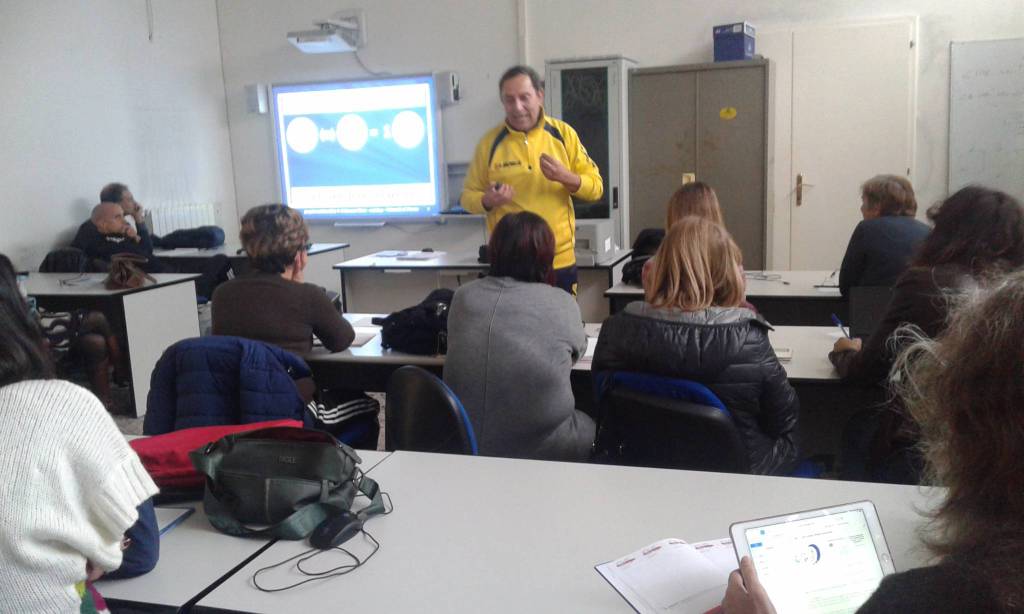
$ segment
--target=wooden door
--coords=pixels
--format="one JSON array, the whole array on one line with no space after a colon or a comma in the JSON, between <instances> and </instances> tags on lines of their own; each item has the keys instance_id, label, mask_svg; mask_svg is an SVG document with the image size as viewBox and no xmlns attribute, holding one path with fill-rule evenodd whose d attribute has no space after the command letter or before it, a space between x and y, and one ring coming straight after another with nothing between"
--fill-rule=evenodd
<instances>
[{"instance_id":1,"label":"wooden door","mask_svg":"<svg viewBox=\"0 0 1024 614\"><path fill-rule=\"evenodd\" d=\"M792 32L792 166L787 189L791 210L790 222L791 268L795 270L838 268L853 229L860 220L860 186L865 180L882 173L910 176L913 154L914 53L913 49L914 21L907 19L876 24L818 27Z\"/></svg>"}]
</instances>

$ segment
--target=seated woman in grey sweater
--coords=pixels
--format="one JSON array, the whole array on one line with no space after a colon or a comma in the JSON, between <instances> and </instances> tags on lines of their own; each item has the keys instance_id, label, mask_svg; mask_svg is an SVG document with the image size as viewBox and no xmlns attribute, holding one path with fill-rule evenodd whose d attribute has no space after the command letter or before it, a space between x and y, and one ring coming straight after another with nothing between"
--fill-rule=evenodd
<instances>
[{"instance_id":1,"label":"seated woman in grey sweater","mask_svg":"<svg viewBox=\"0 0 1024 614\"><path fill-rule=\"evenodd\" d=\"M489 242L490 276L464 285L455 292L448 321L448 350L443 377L464 405L476 435L480 454L486 455L555 460L587 460L595 434L595 423L589 416L575 409L569 371L588 346L579 309L571 295L553 287L554 236L544 220L531 212L506 215L497 225Z\"/></svg>"}]
</instances>

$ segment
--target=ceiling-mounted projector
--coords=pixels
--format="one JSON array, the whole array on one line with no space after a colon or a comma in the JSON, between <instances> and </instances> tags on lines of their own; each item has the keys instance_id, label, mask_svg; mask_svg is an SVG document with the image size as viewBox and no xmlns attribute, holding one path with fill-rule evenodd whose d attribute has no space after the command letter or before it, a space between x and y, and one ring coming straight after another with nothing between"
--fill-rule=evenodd
<instances>
[{"instance_id":1,"label":"ceiling-mounted projector","mask_svg":"<svg viewBox=\"0 0 1024 614\"><path fill-rule=\"evenodd\" d=\"M353 51L365 45L362 12L357 10L347 13L344 17L315 23L320 29L303 31L289 32L286 37L290 43L304 53L316 54L323 53L340 53Z\"/></svg>"}]
</instances>

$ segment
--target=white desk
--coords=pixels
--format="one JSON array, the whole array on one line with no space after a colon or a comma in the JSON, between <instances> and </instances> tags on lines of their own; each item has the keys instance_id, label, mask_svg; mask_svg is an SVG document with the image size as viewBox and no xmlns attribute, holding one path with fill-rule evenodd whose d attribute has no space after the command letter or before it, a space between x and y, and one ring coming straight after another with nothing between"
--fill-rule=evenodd
<instances>
[{"instance_id":1,"label":"white desk","mask_svg":"<svg viewBox=\"0 0 1024 614\"><path fill-rule=\"evenodd\" d=\"M793 359L782 364L791 383L798 382L839 383L839 376L834 367L828 359L828 355L839 336L839 331L833 326L779 326L769 332L769 338L773 347L783 347L793 349Z\"/></svg>"},{"instance_id":2,"label":"white desk","mask_svg":"<svg viewBox=\"0 0 1024 614\"><path fill-rule=\"evenodd\" d=\"M244 250L233 242L209 249L187 248L154 250L154 255L161 258L166 258L188 266L197 266L196 270L201 270L205 259L221 254L229 257L235 276L240 275L250 270L248 257ZM335 292L339 292L338 278L331 268L338 260L338 252L349 247L350 243L313 243L308 251L309 259L305 273L305 281L316 284Z\"/></svg>"},{"instance_id":3,"label":"white desk","mask_svg":"<svg viewBox=\"0 0 1024 614\"><path fill-rule=\"evenodd\" d=\"M489 265L477 262L478 254L439 251L432 258L424 260L408 260L408 255L420 252L406 252L407 256L379 256L395 252L380 252L334 265L341 278L343 310L361 312L392 312L418 303L424 299L430 291L439 288L456 288L463 284L476 279L487 270ZM621 250L597 264L577 264L579 281L577 299L583 319L589 321L599 321L608 316L608 302L603 295L621 275L621 269L630 254L630 250Z\"/></svg>"},{"instance_id":4,"label":"white desk","mask_svg":"<svg viewBox=\"0 0 1024 614\"><path fill-rule=\"evenodd\" d=\"M331 353L318 347L306 360L315 369L338 371L333 375L339 382L345 381L353 385L371 385L366 390L382 391L390 372L402 365L415 365L439 372L443 367L446 357L442 355L424 356L383 349L381 345L380 332L362 346L349 348L341 352ZM780 326L769 332L769 338L773 346L792 348L793 360L783 363L791 382L835 383L839 381L838 375L826 356L832 348L838 333L835 327L797 326ZM360 332L380 329L370 323L371 318L382 314L347 313L344 317ZM382 377L356 381L356 375L348 369L357 370L361 367L365 370L383 366L385 372ZM591 358L585 357L573 365L573 373L585 377L592 367ZM600 331L600 324L589 323L584 325L590 344L595 343Z\"/></svg>"},{"instance_id":5,"label":"white desk","mask_svg":"<svg viewBox=\"0 0 1024 614\"><path fill-rule=\"evenodd\" d=\"M107 274L33 273L28 276L27 289L29 295L36 298L40 305L52 310L67 310L81 308L95 309L105 313L114 329L125 334L127 343L125 351L129 364L131 378L133 411L137 417L145 414L151 374L156 362L167 347L182 339L199 336L198 314L196 304L195 274L153 274L157 281L136 289L107 290L102 283Z\"/></svg>"},{"instance_id":6,"label":"white desk","mask_svg":"<svg viewBox=\"0 0 1024 614\"><path fill-rule=\"evenodd\" d=\"M829 315L834 312L845 321L848 311L846 301L840 294L838 287L817 287L826 284L837 284L837 277L831 276L832 271L746 271L746 297L771 323L782 325L826 325L830 323ZM610 303L611 314L620 311L630 302L643 299L643 289L619 282L604 292Z\"/></svg>"},{"instance_id":7,"label":"white desk","mask_svg":"<svg viewBox=\"0 0 1024 614\"><path fill-rule=\"evenodd\" d=\"M198 606L258 612L421 612L630 612L630 608L592 567L668 536L694 541L727 536L730 522L864 499L875 502L898 571L925 564L927 555L919 548L913 531L924 521L914 508L931 509L943 492L915 487L561 463L406 452L396 452L374 471L374 477L391 496L396 511L369 521L366 527L382 545L375 557L354 573L275 594L263 594L250 585L253 570L285 559L306 546L279 541L198 602ZM299 577L295 573L280 572L266 580L284 584ZM357 537L350 544L361 556L365 552Z\"/></svg>"},{"instance_id":8,"label":"white desk","mask_svg":"<svg viewBox=\"0 0 1024 614\"><path fill-rule=\"evenodd\" d=\"M233 537L219 532L211 526L205 515L201 501L176 504L172 507L194 507L196 511L180 525L172 529L161 538L159 563L151 572L132 579L101 581L97 583L98 590L105 598L127 602L179 607L190 601L246 560L274 541L270 539ZM367 473L389 456L390 452L357 450L362 460L361 466Z\"/></svg>"},{"instance_id":9,"label":"white desk","mask_svg":"<svg viewBox=\"0 0 1024 614\"><path fill-rule=\"evenodd\" d=\"M212 248L188 248L154 249L154 256L162 258L181 259L201 259L208 258L218 255L226 255L233 263L246 261L248 257L243 248L235 244L223 244ZM307 253L312 256L344 249L351 245L347 243L312 243Z\"/></svg>"}]
</instances>

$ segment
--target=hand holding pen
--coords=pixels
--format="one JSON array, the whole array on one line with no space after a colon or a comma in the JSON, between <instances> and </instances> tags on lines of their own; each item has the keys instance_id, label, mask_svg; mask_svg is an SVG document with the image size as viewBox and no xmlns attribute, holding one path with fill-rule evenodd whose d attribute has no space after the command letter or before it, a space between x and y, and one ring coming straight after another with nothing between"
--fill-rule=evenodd
<instances>
[{"instance_id":1,"label":"hand holding pen","mask_svg":"<svg viewBox=\"0 0 1024 614\"><path fill-rule=\"evenodd\" d=\"M832 321L840 330L843 336L836 341L833 348L833 352L856 351L860 351L862 347L862 343L861 339L855 339L851 338L842 322L834 312L830 317Z\"/></svg>"}]
</instances>

